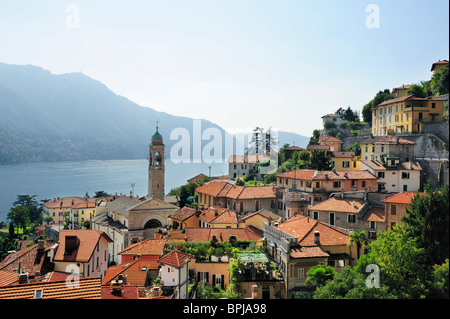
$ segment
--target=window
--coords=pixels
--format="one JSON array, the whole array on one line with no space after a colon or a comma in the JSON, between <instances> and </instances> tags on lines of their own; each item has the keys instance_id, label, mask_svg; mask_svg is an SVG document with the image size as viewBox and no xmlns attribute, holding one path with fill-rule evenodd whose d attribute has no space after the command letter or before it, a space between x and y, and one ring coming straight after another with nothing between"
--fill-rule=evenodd
<instances>
[{"instance_id":1,"label":"window","mask_svg":"<svg viewBox=\"0 0 450 319\"><path fill-rule=\"evenodd\" d=\"M369 228L372 229L376 229L376 222L374 221L370 221L369 224Z\"/></svg>"},{"instance_id":2,"label":"window","mask_svg":"<svg viewBox=\"0 0 450 319\"><path fill-rule=\"evenodd\" d=\"M404 192L408 191L408 189L407 185L403 185L403 190Z\"/></svg>"},{"instance_id":3,"label":"window","mask_svg":"<svg viewBox=\"0 0 450 319\"><path fill-rule=\"evenodd\" d=\"M335 213L329 213L329 224L331 225L335 225Z\"/></svg>"},{"instance_id":4,"label":"window","mask_svg":"<svg viewBox=\"0 0 450 319\"><path fill-rule=\"evenodd\" d=\"M348 161L343 161L343 167L345 168L349 168L350 166L350 162Z\"/></svg>"},{"instance_id":5,"label":"window","mask_svg":"<svg viewBox=\"0 0 450 319\"><path fill-rule=\"evenodd\" d=\"M38 289L34 291L34 299L42 299L43 295L43 291L42 289Z\"/></svg>"},{"instance_id":6,"label":"window","mask_svg":"<svg viewBox=\"0 0 450 319\"><path fill-rule=\"evenodd\" d=\"M314 211L313 214L313 219L318 220L319 218L319 212L318 211Z\"/></svg>"},{"instance_id":7,"label":"window","mask_svg":"<svg viewBox=\"0 0 450 319\"><path fill-rule=\"evenodd\" d=\"M392 229L396 224L396 222L391 222L391 226L390 224L391 228Z\"/></svg>"},{"instance_id":8,"label":"window","mask_svg":"<svg viewBox=\"0 0 450 319\"><path fill-rule=\"evenodd\" d=\"M435 108L436 107L436 103L433 102L432 104L432 108Z\"/></svg>"},{"instance_id":9,"label":"window","mask_svg":"<svg viewBox=\"0 0 450 319\"><path fill-rule=\"evenodd\" d=\"M304 278L304 268L300 268L299 270L298 268L298 278Z\"/></svg>"},{"instance_id":10,"label":"window","mask_svg":"<svg viewBox=\"0 0 450 319\"><path fill-rule=\"evenodd\" d=\"M335 188L339 188L340 186L340 181L336 181L334 182L333 183L333 187Z\"/></svg>"},{"instance_id":11,"label":"window","mask_svg":"<svg viewBox=\"0 0 450 319\"><path fill-rule=\"evenodd\" d=\"M316 187L314 188L320 188L320 182L316 182Z\"/></svg>"},{"instance_id":12,"label":"window","mask_svg":"<svg viewBox=\"0 0 450 319\"><path fill-rule=\"evenodd\" d=\"M376 240L377 236L375 231L369 231L368 234L368 239L375 240Z\"/></svg>"},{"instance_id":13,"label":"window","mask_svg":"<svg viewBox=\"0 0 450 319\"><path fill-rule=\"evenodd\" d=\"M409 179L410 177L410 173L408 172L402 172L402 179Z\"/></svg>"},{"instance_id":14,"label":"window","mask_svg":"<svg viewBox=\"0 0 450 319\"><path fill-rule=\"evenodd\" d=\"M396 205L391 205L391 215L396 215Z\"/></svg>"},{"instance_id":15,"label":"window","mask_svg":"<svg viewBox=\"0 0 450 319\"><path fill-rule=\"evenodd\" d=\"M383 172L378 172L377 174L378 178L385 178L385 173Z\"/></svg>"},{"instance_id":16,"label":"window","mask_svg":"<svg viewBox=\"0 0 450 319\"><path fill-rule=\"evenodd\" d=\"M349 214L347 215L348 223L355 223L356 221L356 215L354 214Z\"/></svg>"},{"instance_id":17,"label":"window","mask_svg":"<svg viewBox=\"0 0 450 319\"><path fill-rule=\"evenodd\" d=\"M366 187L366 181L362 181L362 186L363 188Z\"/></svg>"},{"instance_id":18,"label":"window","mask_svg":"<svg viewBox=\"0 0 450 319\"><path fill-rule=\"evenodd\" d=\"M197 278L199 282L207 283L208 282L209 274L208 272L198 272L197 277L199 278Z\"/></svg>"}]
</instances>

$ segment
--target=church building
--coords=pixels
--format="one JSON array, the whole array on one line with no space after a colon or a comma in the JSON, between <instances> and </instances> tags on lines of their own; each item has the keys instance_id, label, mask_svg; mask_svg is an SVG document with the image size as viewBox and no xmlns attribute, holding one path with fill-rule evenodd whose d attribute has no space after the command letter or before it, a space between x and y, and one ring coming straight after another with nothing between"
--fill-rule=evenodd
<instances>
[{"instance_id":1,"label":"church building","mask_svg":"<svg viewBox=\"0 0 450 319\"><path fill-rule=\"evenodd\" d=\"M171 203L165 201L164 187L165 171L164 160L165 146L163 143L163 139L157 128L149 146L148 187L148 194L141 198L131 198L127 196L123 196L113 200L108 204L105 212L98 214L92 221L92 228L104 231L107 234L113 239L109 251L110 261L117 263L121 263L119 252L131 245L146 239L153 239L159 227L163 227L170 224L169 216L177 211L179 207Z\"/></svg>"}]
</instances>

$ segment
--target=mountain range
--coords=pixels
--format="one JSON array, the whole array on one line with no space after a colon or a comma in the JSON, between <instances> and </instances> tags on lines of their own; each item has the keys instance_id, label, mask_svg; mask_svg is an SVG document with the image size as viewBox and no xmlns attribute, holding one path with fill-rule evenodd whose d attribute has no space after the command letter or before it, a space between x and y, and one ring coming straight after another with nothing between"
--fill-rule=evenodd
<instances>
[{"instance_id":1,"label":"mountain range","mask_svg":"<svg viewBox=\"0 0 450 319\"><path fill-rule=\"evenodd\" d=\"M178 116L139 105L113 92L102 83L82 73L54 74L40 67L31 65L15 65L0 63L0 164L4 164L39 161L73 161L93 159L103 160L110 159L141 159L146 158L152 135L155 131L156 121L160 122L159 131L164 138L166 149L172 147L178 140L170 140L170 134L174 128L185 128L192 135L194 125L201 124L201 129L214 128L220 131L224 139L229 134L219 126L205 119L196 121L192 118ZM308 144L309 138L295 133L278 131L278 145L290 144L294 141L297 146L304 147ZM229 155L223 145L224 159ZM202 149L210 141L202 141ZM189 147L192 154L193 141ZM166 151L166 157L170 152Z\"/></svg>"}]
</instances>

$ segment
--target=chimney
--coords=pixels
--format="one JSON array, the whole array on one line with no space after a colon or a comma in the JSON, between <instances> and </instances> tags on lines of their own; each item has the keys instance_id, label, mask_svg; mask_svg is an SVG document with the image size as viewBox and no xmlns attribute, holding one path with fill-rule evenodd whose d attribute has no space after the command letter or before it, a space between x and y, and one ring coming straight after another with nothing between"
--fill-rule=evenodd
<instances>
[{"instance_id":1,"label":"chimney","mask_svg":"<svg viewBox=\"0 0 450 319\"><path fill-rule=\"evenodd\" d=\"M320 233L319 231L315 231L314 234L314 242L316 245L320 245Z\"/></svg>"},{"instance_id":2,"label":"chimney","mask_svg":"<svg viewBox=\"0 0 450 319\"><path fill-rule=\"evenodd\" d=\"M65 236L65 254L70 254L76 249L78 245L77 240L78 240L77 236Z\"/></svg>"},{"instance_id":3,"label":"chimney","mask_svg":"<svg viewBox=\"0 0 450 319\"><path fill-rule=\"evenodd\" d=\"M29 274L27 273L23 273L19 274L19 281L18 283L20 284L29 283Z\"/></svg>"},{"instance_id":4,"label":"chimney","mask_svg":"<svg viewBox=\"0 0 450 319\"><path fill-rule=\"evenodd\" d=\"M39 251L43 251L44 249L44 241L42 240L38 240L37 245L37 250Z\"/></svg>"}]
</instances>

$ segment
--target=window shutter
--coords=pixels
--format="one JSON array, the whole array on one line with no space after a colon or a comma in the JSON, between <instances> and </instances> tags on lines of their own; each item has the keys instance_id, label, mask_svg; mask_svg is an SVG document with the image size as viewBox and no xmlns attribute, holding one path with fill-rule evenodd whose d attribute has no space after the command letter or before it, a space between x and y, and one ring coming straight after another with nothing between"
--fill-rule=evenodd
<instances>
[{"instance_id":1,"label":"window shutter","mask_svg":"<svg viewBox=\"0 0 450 319\"><path fill-rule=\"evenodd\" d=\"M221 275L221 289L224 290L225 289L224 286L224 275Z\"/></svg>"},{"instance_id":2,"label":"window shutter","mask_svg":"<svg viewBox=\"0 0 450 319\"><path fill-rule=\"evenodd\" d=\"M214 274L212 277L212 285L215 286L216 277Z\"/></svg>"}]
</instances>

